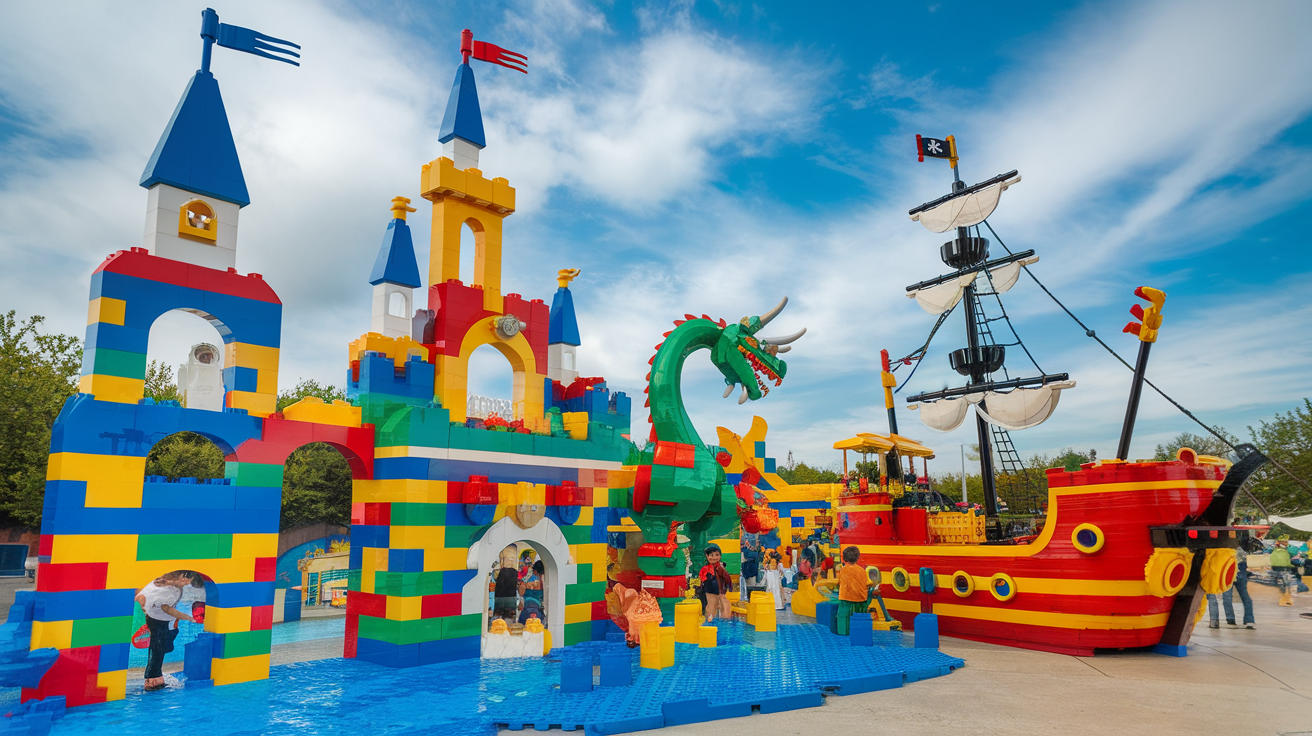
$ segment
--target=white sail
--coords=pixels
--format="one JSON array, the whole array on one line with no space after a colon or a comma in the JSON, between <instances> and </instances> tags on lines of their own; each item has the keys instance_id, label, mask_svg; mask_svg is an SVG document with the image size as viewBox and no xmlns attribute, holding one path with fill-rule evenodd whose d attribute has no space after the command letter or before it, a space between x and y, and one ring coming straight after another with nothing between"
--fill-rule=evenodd
<instances>
[{"instance_id":1,"label":"white sail","mask_svg":"<svg viewBox=\"0 0 1312 736\"><path fill-rule=\"evenodd\" d=\"M973 394L962 397L943 399L931 402L924 402L908 408L918 408L921 422L931 429L943 432L950 432L961 425L968 413L969 407L983 398L983 394Z\"/></svg>"},{"instance_id":2,"label":"white sail","mask_svg":"<svg viewBox=\"0 0 1312 736\"><path fill-rule=\"evenodd\" d=\"M1075 386L1075 381L1060 381L1033 388L1018 388L1006 393L987 392L982 406L977 405L976 409L983 418L990 423L1008 430L1022 430L1036 426L1047 420L1057 407L1061 391Z\"/></svg>"},{"instance_id":3,"label":"white sail","mask_svg":"<svg viewBox=\"0 0 1312 736\"><path fill-rule=\"evenodd\" d=\"M991 215L998 203L1002 192L1012 185L1021 181L1021 176L1016 176L962 196L953 198L936 206L916 213L910 216L912 220L918 221L931 232L940 233L959 227L968 227L978 224Z\"/></svg>"},{"instance_id":4,"label":"white sail","mask_svg":"<svg viewBox=\"0 0 1312 736\"><path fill-rule=\"evenodd\" d=\"M976 270L965 273L959 277L937 285L912 291L907 293L908 298L914 298L921 307L930 314L940 314L951 309L960 301L965 287L971 284L980 272ZM989 269L989 276L994 291L999 294L1006 292L1017 282L1021 267L1035 263L1040 259L1035 256Z\"/></svg>"},{"instance_id":5,"label":"white sail","mask_svg":"<svg viewBox=\"0 0 1312 736\"><path fill-rule=\"evenodd\" d=\"M963 423L971 405L975 405L976 410L987 422L1009 430L1021 430L1036 426L1047 420L1057 408L1061 390L1073 388L1076 381L1061 381L1034 388L1021 388L1005 392L982 392L955 398L940 399L932 402L922 402L909 408L918 409L921 422L931 429L943 432L953 431Z\"/></svg>"}]
</instances>

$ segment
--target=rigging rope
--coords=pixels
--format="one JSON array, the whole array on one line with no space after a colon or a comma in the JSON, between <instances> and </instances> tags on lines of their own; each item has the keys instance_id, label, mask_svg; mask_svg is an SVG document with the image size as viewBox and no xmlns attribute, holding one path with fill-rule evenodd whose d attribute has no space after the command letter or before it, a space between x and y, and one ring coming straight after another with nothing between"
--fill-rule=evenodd
<instances>
[{"instance_id":1,"label":"rigging rope","mask_svg":"<svg viewBox=\"0 0 1312 736\"><path fill-rule=\"evenodd\" d=\"M916 360L911 372L903 382L895 389L894 393L899 393L909 382L918 368L922 359L937 331L946 320L955 310L957 304L946 312L942 313L931 331L925 343L918 349L890 365L890 373L895 372L898 367L911 360Z\"/></svg>"},{"instance_id":2,"label":"rigging rope","mask_svg":"<svg viewBox=\"0 0 1312 736\"><path fill-rule=\"evenodd\" d=\"M1087 326L1048 289L1030 270L1028 266L1023 266L1025 271L1035 283L1085 331L1087 336L1092 338L1128 369L1135 370L1132 366L1098 336L1095 331ZM1185 415L1232 450L1237 452L1235 445L1214 429L1200 420L1191 412L1145 377L1144 382ZM1267 455L1267 459L1281 471L1310 492L1312 492L1312 486L1294 474L1273 458ZM985 219L983 222L998 243L1008 254L1012 253L989 223ZM1245 491L1264 513L1267 513L1261 504L1245 486Z\"/></svg>"}]
</instances>

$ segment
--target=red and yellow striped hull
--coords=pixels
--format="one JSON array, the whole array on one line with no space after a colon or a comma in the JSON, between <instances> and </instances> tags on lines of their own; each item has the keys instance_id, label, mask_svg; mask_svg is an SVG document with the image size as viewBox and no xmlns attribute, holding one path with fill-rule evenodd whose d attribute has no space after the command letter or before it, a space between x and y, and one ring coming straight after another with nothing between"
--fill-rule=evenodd
<instances>
[{"instance_id":1,"label":"red and yellow striped hull","mask_svg":"<svg viewBox=\"0 0 1312 736\"><path fill-rule=\"evenodd\" d=\"M936 613L941 634L992 643L1078 655L1091 655L1094 650L1152 646L1159 644L1176 596L1151 594L1148 563L1155 552L1149 527L1179 524L1203 512L1226 473L1222 466L1177 462L1091 464L1078 471L1049 470L1049 514L1041 534L1029 544L1004 546L907 543L869 538L859 530L873 528L853 514L852 534L843 530L844 498L837 506L840 545L859 547L862 565L876 565L881 570L881 592L891 614L910 628L917 613ZM1000 572L1012 578L1015 593L1007 600L993 592L993 577ZM935 591L926 593L919 584L922 567L933 571ZM1089 552L1090 524L1102 538L1097 550ZM894 571L906 571L904 590L893 587ZM971 578L973 586L953 585L960 572ZM1075 540L1076 527L1085 529L1084 536ZM963 595L960 587L974 587Z\"/></svg>"}]
</instances>

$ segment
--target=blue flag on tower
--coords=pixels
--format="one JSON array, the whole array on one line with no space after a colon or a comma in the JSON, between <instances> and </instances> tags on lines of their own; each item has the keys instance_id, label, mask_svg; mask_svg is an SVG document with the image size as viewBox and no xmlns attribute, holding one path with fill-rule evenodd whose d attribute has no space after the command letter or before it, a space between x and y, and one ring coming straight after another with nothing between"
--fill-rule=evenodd
<instances>
[{"instance_id":1,"label":"blue flag on tower","mask_svg":"<svg viewBox=\"0 0 1312 736\"><path fill-rule=\"evenodd\" d=\"M276 60L298 66L298 62L289 57L299 58L300 54L293 50L302 48L297 44L261 33L252 29L220 23L218 15L213 9L207 8L202 13L202 28L200 33L205 43L202 65L202 71L208 72L211 44L216 43L222 47L240 51L265 58Z\"/></svg>"}]
</instances>

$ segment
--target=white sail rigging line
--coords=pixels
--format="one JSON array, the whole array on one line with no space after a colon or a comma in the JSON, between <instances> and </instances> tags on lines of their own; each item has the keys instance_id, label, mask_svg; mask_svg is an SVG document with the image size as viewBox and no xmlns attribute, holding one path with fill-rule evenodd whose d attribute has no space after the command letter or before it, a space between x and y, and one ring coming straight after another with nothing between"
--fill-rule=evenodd
<instances>
[{"instance_id":1,"label":"white sail rigging line","mask_svg":"<svg viewBox=\"0 0 1312 736\"><path fill-rule=\"evenodd\" d=\"M987 219L997 207L1002 191L1022 180L1019 174L1011 178L959 197L955 197L938 205L911 215L910 219L917 221L932 232L941 233L957 227L967 227L975 225Z\"/></svg>"},{"instance_id":2,"label":"white sail rigging line","mask_svg":"<svg viewBox=\"0 0 1312 736\"><path fill-rule=\"evenodd\" d=\"M914 298L921 307L930 314L940 314L951 309L960 301L965 287L972 284L980 270L974 270L938 285L912 291L907 293L908 298ZM1017 282L1021 268L1038 262L1039 258L1034 256L989 269L989 274L994 292L998 294L1005 293Z\"/></svg>"},{"instance_id":3,"label":"white sail rigging line","mask_svg":"<svg viewBox=\"0 0 1312 736\"><path fill-rule=\"evenodd\" d=\"M1008 430L1017 431L1037 426L1047 420L1057 408L1061 390L1073 388L1077 382L1068 380L1056 382L1033 388L1018 388L1004 393L991 391L969 394L965 396L920 403L909 408L918 409L921 422L931 429L942 432L952 432L963 423L972 404L976 410L987 422ZM982 400L987 410L979 405Z\"/></svg>"}]
</instances>

